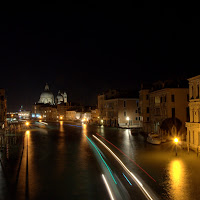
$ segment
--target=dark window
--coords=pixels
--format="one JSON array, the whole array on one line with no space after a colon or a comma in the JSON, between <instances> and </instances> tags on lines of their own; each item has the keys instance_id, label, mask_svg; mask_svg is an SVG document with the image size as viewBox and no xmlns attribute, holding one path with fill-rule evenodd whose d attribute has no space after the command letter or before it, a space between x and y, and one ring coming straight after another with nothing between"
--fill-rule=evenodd
<instances>
[{"instance_id":1,"label":"dark window","mask_svg":"<svg viewBox=\"0 0 200 200\"><path fill-rule=\"evenodd\" d=\"M149 122L149 117L147 117L147 121Z\"/></svg>"},{"instance_id":2,"label":"dark window","mask_svg":"<svg viewBox=\"0 0 200 200\"><path fill-rule=\"evenodd\" d=\"M146 95L146 100L149 100L149 95Z\"/></svg>"},{"instance_id":3,"label":"dark window","mask_svg":"<svg viewBox=\"0 0 200 200\"><path fill-rule=\"evenodd\" d=\"M149 113L149 107L147 107L147 113Z\"/></svg>"},{"instance_id":4,"label":"dark window","mask_svg":"<svg viewBox=\"0 0 200 200\"><path fill-rule=\"evenodd\" d=\"M186 118L188 122L190 121L189 114L189 107L187 107L186 110Z\"/></svg>"},{"instance_id":5,"label":"dark window","mask_svg":"<svg viewBox=\"0 0 200 200\"><path fill-rule=\"evenodd\" d=\"M192 98L193 100L193 85L191 88L192 92L191 100Z\"/></svg>"},{"instance_id":6,"label":"dark window","mask_svg":"<svg viewBox=\"0 0 200 200\"><path fill-rule=\"evenodd\" d=\"M137 114L137 109L136 112Z\"/></svg>"},{"instance_id":7,"label":"dark window","mask_svg":"<svg viewBox=\"0 0 200 200\"><path fill-rule=\"evenodd\" d=\"M124 101L124 107L126 107L126 101Z\"/></svg>"},{"instance_id":8,"label":"dark window","mask_svg":"<svg viewBox=\"0 0 200 200\"><path fill-rule=\"evenodd\" d=\"M175 102L175 96L173 95L171 95L171 101L174 102Z\"/></svg>"},{"instance_id":9,"label":"dark window","mask_svg":"<svg viewBox=\"0 0 200 200\"><path fill-rule=\"evenodd\" d=\"M172 108L172 118L175 118L175 108Z\"/></svg>"},{"instance_id":10,"label":"dark window","mask_svg":"<svg viewBox=\"0 0 200 200\"><path fill-rule=\"evenodd\" d=\"M124 111L124 115L126 118L126 111Z\"/></svg>"},{"instance_id":11,"label":"dark window","mask_svg":"<svg viewBox=\"0 0 200 200\"><path fill-rule=\"evenodd\" d=\"M189 101L189 94L187 94L187 101Z\"/></svg>"}]
</instances>

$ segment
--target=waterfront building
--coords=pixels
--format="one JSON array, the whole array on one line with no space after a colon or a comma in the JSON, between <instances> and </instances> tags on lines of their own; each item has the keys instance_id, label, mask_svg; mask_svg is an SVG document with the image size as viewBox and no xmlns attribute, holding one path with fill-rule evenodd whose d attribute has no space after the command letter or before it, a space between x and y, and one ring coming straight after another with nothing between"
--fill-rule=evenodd
<instances>
[{"instance_id":1,"label":"waterfront building","mask_svg":"<svg viewBox=\"0 0 200 200\"><path fill-rule=\"evenodd\" d=\"M140 116L138 111L139 105L139 100L138 98L134 98L135 94L136 93L131 93L127 91L110 90L100 95L98 95L98 102L99 118L100 124L117 127L127 127L131 128L136 127L140 127Z\"/></svg>"},{"instance_id":2,"label":"waterfront building","mask_svg":"<svg viewBox=\"0 0 200 200\"><path fill-rule=\"evenodd\" d=\"M193 77L188 79L189 83L189 105L190 121L189 119L186 123L187 133L187 143L189 148L195 150L200 146L200 75Z\"/></svg>"},{"instance_id":3,"label":"waterfront building","mask_svg":"<svg viewBox=\"0 0 200 200\"><path fill-rule=\"evenodd\" d=\"M5 93L5 89L1 88L0 89L0 129L4 129L7 125L6 121L7 109L7 102Z\"/></svg>"},{"instance_id":4,"label":"waterfront building","mask_svg":"<svg viewBox=\"0 0 200 200\"><path fill-rule=\"evenodd\" d=\"M188 88L182 87L182 85L169 84L169 81L163 82L158 82L153 85L151 89L147 89L142 87L140 91L140 111L142 118L142 123L143 131L148 133L152 132L160 134L164 134L168 136L174 136L178 135L182 137L183 140L186 136L186 130L184 125L187 120L189 116L188 107L188 99L189 101L188 92L189 94Z\"/></svg>"},{"instance_id":5,"label":"waterfront building","mask_svg":"<svg viewBox=\"0 0 200 200\"><path fill-rule=\"evenodd\" d=\"M67 101L67 96L66 92L60 92L59 90L58 94L55 99L53 93L51 92L49 87L48 84L46 84L44 90L41 94L38 102L33 105L32 112L32 118L36 118L41 119L48 121L48 120L53 121L61 119L65 120L66 116L66 112L69 105Z\"/></svg>"},{"instance_id":6,"label":"waterfront building","mask_svg":"<svg viewBox=\"0 0 200 200\"><path fill-rule=\"evenodd\" d=\"M80 106L74 105L76 106L71 106L66 112L66 120L75 121L85 122L88 123L92 122L92 107L84 106Z\"/></svg>"},{"instance_id":7,"label":"waterfront building","mask_svg":"<svg viewBox=\"0 0 200 200\"><path fill-rule=\"evenodd\" d=\"M99 122L100 117L99 116L99 111L96 107L95 109L92 109L91 112L91 122L95 124L98 124Z\"/></svg>"},{"instance_id":8,"label":"waterfront building","mask_svg":"<svg viewBox=\"0 0 200 200\"><path fill-rule=\"evenodd\" d=\"M43 104L47 104L54 105L54 97L53 93L49 90L49 87L47 83L46 83L44 91L41 93L40 98L38 102L39 103Z\"/></svg>"},{"instance_id":9,"label":"waterfront building","mask_svg":"<svg viewBox=\"0 0 200 200\"><path fill-rule=\"evenodd\" d=\"M141 120L141 124L143 131L147 133L151 132L150 113L150 102L149 97L150 99L149 95L150 91L149 89L144 89L142 88L139 92L139 111Z\"/></svg>"}]
</instances>

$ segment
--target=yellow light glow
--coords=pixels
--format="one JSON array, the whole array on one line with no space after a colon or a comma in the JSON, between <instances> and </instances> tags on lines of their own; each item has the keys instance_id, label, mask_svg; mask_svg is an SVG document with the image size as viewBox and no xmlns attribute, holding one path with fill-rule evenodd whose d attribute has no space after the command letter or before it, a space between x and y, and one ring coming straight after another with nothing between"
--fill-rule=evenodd
<instances>
[{"instance_id":1,"label":"yellow light glow","mask_svg":"<svg viewBox=\"0 0 200 200\"><path fill-rule=\"evenodd\" d=\"M180 141L179 140L178 138L175 138L174 141L176 144Z\"/></svg>"},{"instance_id":2,"label":"yellow light glow","mask_svg":"<svg viewBox=\"0 0 200 200\"><path fill-rule=\"evenodd\" d=\"M174 199L189 199L188 194L187 192L183 193L183 191L187 191L187 190L189 186L188 171L186 170L184 162L183 162L180 160L172 160L169 164L169 169L168 167L169 173L169 180L168 185L169 183L169 190L171 194L173 200Z\"/></svg>"},{"instance_id":3,"label":"yellow light glow","mask_svg":"<svg viewBox=\"0 0 200 200\"><path fill-rule=\"evenodd\" d=\"M61 121L63 118L61 115L60 117Z\"/></svg>"},{"instance_id":4,"label":"yellow light glow","mask_svg":"<svg viewBox=\"0 0 200 200\"><path fill-rule=\"evenodd\" d=\"M30 130L27 130L26 133L26 135L29 135L30 134Z\"/></svg>"},{"instance_id":5,"label":"yellow light glow","mask_svg":"<svg viewBox=\"0 0 200 200\"><path fill-rule=\"evenodd\" d=\"M27 125L25 126L29 126L30 123L28 122L24 123Z\"/></svg>"},{"instance_id":6,"label":"yellow light glow","mask_svg":"<svg viewBox=\"0 0 200 200\"><path fill-rule=\"evenodd\" d=\"M82 120L83 122L86 121L86 118L83 118Z\"/></svg>"}]
</instances>

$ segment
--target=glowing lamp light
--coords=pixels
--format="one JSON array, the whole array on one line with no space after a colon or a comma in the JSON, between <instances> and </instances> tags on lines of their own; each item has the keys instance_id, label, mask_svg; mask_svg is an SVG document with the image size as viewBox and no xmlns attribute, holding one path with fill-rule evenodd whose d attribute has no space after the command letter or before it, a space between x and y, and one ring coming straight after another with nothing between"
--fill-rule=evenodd
<instances>
[{"instance_id":1,"label":"glowing lamp light","mask_svg":"<svg viewBox=\"0 0 200 200\"><path fill-rule=\"evenodd\" d=\"M174 141L176 145L179 141L179 139L178 138L174 138Z\"/></svg>"},{"instance_id":2,"label":"glowing lamp light","mask_svg":"<svg viewBox=\"0 0 200 200\"><path fill-rule=\"evenodd\" d=\"M26 132L26 135L29 135L30 133L30 131L28 129Z\"/></svg>"},{"instance_id":3,"label":"glowing lamp light","mask_svg":"<svg viewBox=\"0 0 200 200\"><path fill-rule=\"evenodd\" d=\"M64 119L62 118L64 117L60 116L60 120Z\"/></svg>"},{"instance_id":4,"label":"glowing lamp light","mask_svg":"<svg viewBox=\"0 0 200 200\"><path fill-rule=\"evenodd\" d=\"M29 126L30 123L28 122L24 123L27 125L25 126Z\"/></svg>"},{"instance_id":5,"label":"glowing lamp light","mask_svg":"<svg viewBox=\"0 0 200 200\"><path fill-rule=\"evenodd\" d=\"M128 122L130 118L128 117L126 119Z\"/></svg>"}]
</instances>

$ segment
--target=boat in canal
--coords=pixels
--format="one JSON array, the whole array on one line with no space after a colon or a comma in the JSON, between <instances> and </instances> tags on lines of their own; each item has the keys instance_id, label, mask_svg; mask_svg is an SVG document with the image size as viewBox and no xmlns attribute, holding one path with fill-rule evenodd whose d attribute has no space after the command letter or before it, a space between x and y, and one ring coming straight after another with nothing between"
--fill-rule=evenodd
<instances>
[{"instance_id":1,"label":"boat in canal","mask_svg":"<svg viewBox=\"0 0 200 200\"><path fill-rule=\"evenodd\" d=\"M148 134L147 141L148 142L152 144L161 144L161 140L158 134Z\"/></svg>"}]
</instances>

